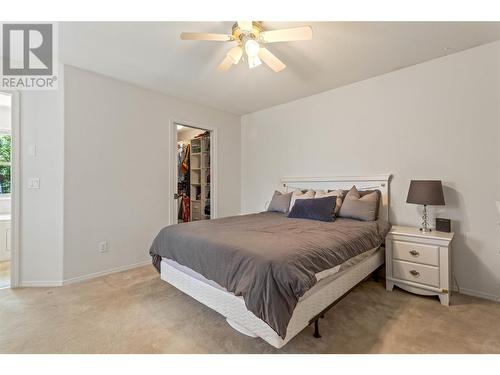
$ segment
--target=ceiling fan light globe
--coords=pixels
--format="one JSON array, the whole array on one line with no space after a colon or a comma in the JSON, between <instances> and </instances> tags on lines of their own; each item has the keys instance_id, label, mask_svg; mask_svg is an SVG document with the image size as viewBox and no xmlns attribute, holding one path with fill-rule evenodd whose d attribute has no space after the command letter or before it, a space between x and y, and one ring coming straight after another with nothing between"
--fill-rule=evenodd
<instances>
[{"instance_id":1,"label":"ceiling fan light globe","mask_svg":"<svg viewBox=\"0 0 500 375\"><path fill-rule=\"evenodd\" d=\"M248 65L250 69L252 69L259 66L262 63L259 57L257 56L249 56L248 59Z\"/></svg>"},{"instance_id":2,"label":"ceiling fan light globe","mask_svg":"<svg viewBox=\"0 0 500 375\"><path fill-rule=\"evenodd\" d=\"M258 55L260 47L259 43L253 39L250 39L245 42L245 51L248 57L254 57Z\"/></svg>"}]
</instances>

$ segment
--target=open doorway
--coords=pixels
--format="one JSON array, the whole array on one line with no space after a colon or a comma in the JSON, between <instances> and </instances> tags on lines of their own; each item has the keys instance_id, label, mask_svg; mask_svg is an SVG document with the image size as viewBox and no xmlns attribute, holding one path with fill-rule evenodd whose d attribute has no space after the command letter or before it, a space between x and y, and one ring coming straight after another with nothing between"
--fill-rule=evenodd
<instances>
[{"instance_id":1,"label":"open doorway","mask_svg":"<svg viewBox=\"0 0 500 375\"><path fill-rule=\"evenodd\" d=\"M177 191L174 197L177 201L177 208L176 222L179 223L211 219L213 217L212 202L212 165L211 161L212 155L212 131L179 124L175 124L176 128L177 142Z\"/></svg>"},{"instance_id":2,"label":"open doorway","mask_svg":"<svg viewBox=\"0 0 500 375\"><path fill-rule=\"evenodd\" d=\"M11 207L12 181L11 176L12 162L12 152L11 148L12 142L12 117L13 106L11 94L0 92L0 288L10 287L11 283L12 254L11 251Z\"/></svg>"}]
</instances>

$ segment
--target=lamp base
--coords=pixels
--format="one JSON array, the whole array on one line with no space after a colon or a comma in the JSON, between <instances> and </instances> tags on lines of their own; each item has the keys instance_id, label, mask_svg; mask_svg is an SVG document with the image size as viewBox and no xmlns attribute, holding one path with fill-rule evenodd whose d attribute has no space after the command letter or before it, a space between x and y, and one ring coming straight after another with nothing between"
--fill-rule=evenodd
<instances>
[{"instance_id":1,"label":"lamp base","mask_svg":"<svg viewBox=\"0 0 500 375\"><path fill-rule=\"evenodd\" d=\"M428 218L427 209L426 205L423 205L423 210L422 221L420 231L423 233L431 232L432 230L430 227Z\"/></svg>"}]
</instances>

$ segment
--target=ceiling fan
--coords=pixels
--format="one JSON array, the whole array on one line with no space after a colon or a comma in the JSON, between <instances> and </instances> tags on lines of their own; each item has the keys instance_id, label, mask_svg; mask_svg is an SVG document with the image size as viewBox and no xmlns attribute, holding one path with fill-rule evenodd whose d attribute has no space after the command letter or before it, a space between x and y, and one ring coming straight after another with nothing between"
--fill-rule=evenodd
<instances>
[{"instance_id":1,"label":"ceiling fan","mask_svg":"<svg viewBox=\"0 0 500 375\"><path fill-rule=\"evenodd\" d=\"M231 34L198 33L188 32L184 32L180 34L182 40L222 41L225 42L237 42L238 45L229 50L225 58L219 65L217 69L222 72L226 71L234 64L238 64L243 58L244 51L249 68L260 66L262 61L276 72L283 70L286 66L283 62L267 49L263 46L268 43L297 41L302 40L308 40L312 39L312 28L308 26L268 31L264 31L263 27L261 22L251 21L239 21L233 25Z\"/></svg>"}]
</instances>

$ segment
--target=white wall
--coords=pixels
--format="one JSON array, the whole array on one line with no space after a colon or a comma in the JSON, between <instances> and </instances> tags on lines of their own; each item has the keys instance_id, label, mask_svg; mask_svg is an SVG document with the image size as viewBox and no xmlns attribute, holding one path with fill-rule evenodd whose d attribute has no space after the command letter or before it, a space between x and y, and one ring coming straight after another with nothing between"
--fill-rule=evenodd
<instances>
[{"instance_id":1,"label":"white wall","mask_svg":"<svg viewBox=\"0 0 500 375\"><path fill-rule=\"evenodd\" d=\"M21 286L57 285L61 282L63 273L62 265L63 255L63 168L64 160L63 89L64 75L61 66L59 72L59 89L55 91L25 91L20 94L20 107L21 149L20 162L21 182L20 243L20 282ZM40 189L36 190L27 189L27 182L29 177L40 177ZM27 150L31 145L36 145L36 157L29 156Z\"/></svg>"},{"instance_id":2,"label":"white wall","mask_svg":"<svg viewBox=\"0 0 500 375\"><path fill-rule=\"evenodd\" d=\"M391 186L392 222L400 224L419 225L419 215L416 206L404 203L410 179L441 179L445 186L446 207L440 211L440 216L451 218L456 235L453 246L453 274L463 291L491 298L499 298L500 251L498 222L494 202L500 193L499 121L500 99L500 43L496 42L299 100L243 116L242 123L242 212L261 210L283 176L363 175L367 174L392 173L394 177Z\"/></svg>"},{"instance_id":3,"label":"white wall","mask_svg":"<svg viewBox=\"0 0 500 375\"><path fill-rule=\"evenodd\" d=\"M173 201L169 194L169 166L170 140L169 121L174 120L183 123L217 128L218 139L219 177L218 186L219 216L238 214L240 209L240 117L183 101L67 65L65 71L65 107L64 242L64 278L67 280L151 260L148 252L151 242L160 229L169 223L168 208ZM99 241L109 241L109 253L98 253Z\"/></svg>"}]
</instances>

